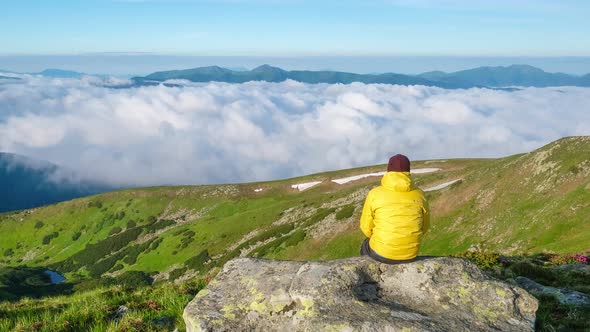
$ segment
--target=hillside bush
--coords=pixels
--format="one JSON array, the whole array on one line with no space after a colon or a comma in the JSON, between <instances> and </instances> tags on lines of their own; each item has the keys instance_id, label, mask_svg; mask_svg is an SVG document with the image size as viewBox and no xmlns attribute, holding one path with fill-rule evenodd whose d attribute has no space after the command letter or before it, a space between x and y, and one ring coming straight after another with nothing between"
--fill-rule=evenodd
<instances>
[{"instance_id":1,"label":"hillside bush","mask_svg":"<svg viewBox=\"0 0 590 332\"><path fill-rule=\"evenodd\" d=\"M273 237L279 238L286 234L290 232L295 228L295 224L283 224L263 232L255 236L249 240L241 244L232 252L226 255L229 259L228 260L238 256L241 250L249 247L259 242L263 242Z\"/></svg>"},{"instance_id":2,"label":"hillside bush","mask_svg":"<svg viewBox=\"0 0 590 332\"><path fill-rule=\"evenodd\" d=\"M302 222L301 227L305 228L315 224L324 219L332 213L336 211L336 209L334 208L327 209L325 208L319 208L314 215L313 215Z\"/></svg>"},{"instance_id":3,"label":"hillside bush","mask_svg":"<svg viewBox=\"0 0 590 332\"><path fill-rule=\"evenodd\" d=\"M121 232L122 230L122 228L117 226L117 227L112 228L109 233L109 236L111 236Z\"/></svg>"},{"instance_id":4,"label":"hillside bush","mask_svg":"<svg viewBox=\"0 0 590 332\"><path fill-rule=\"evenodd\" d=\"M81 233L82 232L78 231L72 235L72 240L75 241L79 239L81 235Z\"/></svg>"},{"instance_id":5,"label":"hillside bush","mask_svg":"<svg viewBox=\"0 0 590 332\"><path fill-rule=\"evenodd\" d=\"M343 219L350 218L353 214L355 209L354 205L346 205L337 212L335 216L337 220L341 220Z\"/></svg>"},{"instance_id":6,"label":"hillside bush","mask_svg":"<svg viewBox=\"0 0 590 332\"><path fill-rule=\"evenodd\" d=\"M208 250L205 249L195 256L192 257L185 261L184 265L189 268L197 271L201 270L203 266L210 258L208 251Z\"/></svg>"},{"instance_id":7,"label":"hillside bush","mask_svg":"<svg viewBox=\"0 0 590 332\"><path fill-rule=\"evenodd\" d=\"M147 251L149 247L154 240L154 239L148 241L141 244L136 244L125 249L124 250L125 256L122 261L128 264L131 265L135 264L139 255Z\"/></svg>"},{"instance_id":8,"label":"hillside bush","mask_svg":"<svg viewBox=\"0 0 590 332\"><path fill-rule=\"evenodd\" d=\"M553 265L577 264L588 264L589 262L589 257L581 253L576 253L574 254L556 254L550 255L549 260L549 262Z\"/></svg>"},{"instance_id":9,"label":"hillside bush","mask_svg":"<svg viewBox=\"0 0 590 332\"><path fill-rule=\"evenodd\" d=\"M160 221L153 223L147 224L149 225L144 226L144 229L149 233L153 233L160 229L162 229L175 224L175 222L171 220L160 220Z\"/></svg>"},{"instance_id":10,"label":"hillside bush","mask_svg":"<svg viewBox=\"0 0 590 332\"><path fill-rule=\"evenodd\" d=\"M457 254L456 257L466 258L480 267L484 269L491 269L500 266L500 260L499 262L500 255L495 252L486 251L482 251L476 250L478 251L468 251L461 253Z\"/></svg>"},{"instance_id":11,"label":"hillside bush","mask_svg":"<svg viewBox=\"0 0 590 332\"><path fill-rule=\"evenodd\" d=\"M12 248L7 248L9 249L5 250L3 255L5 256L3 257L8 257L13 255L14 253L14 252Z\"/></svg>"},{"instance_id":12,"label":"hillside bush","mask_svg":"<svg viewBox=\"0 0 590 332\"><path fill-rule=\"evenodd\" d=\"M90 208L96 207L95 208L101 209L103 206L102 202L98 201L92 201L90 202L89 202L87 206Z\"/></svg>"},{"instance_id":13,"label":"hillside bush","mask_svg":"<svg viewBox=\"0 0 590 332\"><path fill-rule=\"evenodd\" d=\"M194 237L196 234L194 231L190 230L187 229L178 234L183 236L181 239L181 243L177 245L177 247L175 248L182 249L183 249L189 246L188 245L194 241Z\"/></svg>"},{"instance_id":14,"label":"hillside bush","mask_svg":"<svg viewBox=\"0 0 590 332\"><path fill-rule=\"evenodd\" d=\"M39 229L43 227L44 225L45 224L41 221L37 221L34 226L35 229Z\"/></svg>"},{"instance_id":15,"label":"hillside bush","mask_svg":"<svg viewBox=\"0 0 590 332\"><path fill-rule=\"evenodd\" d=\"M111 272L117 271L122 269L125 267L121 264L116 264L111 270Z\"/></svg>"},{"instance_id":16,"label":"hillside bush","mask_svg":"<svg viewBox=\"0 0 590 332\"><path fill-rule=\"evenodd\" d=\"M292 235L280 237L261 246L257 248L252 251L252 255L256 257L263 257L280 247L284 248L295 245L305 239L306 233L303 229L298 229L298 230L291 234Z\"/></svg>"},{"instance_id":17,"label":"hillside bush","mask_svg":"<svg viewBox=\"0 0 590 332\"><path fill-rule=\"evenodd\" d=\"M58 232L54 232L50 234L44 236L42 242L43 245L48 245L54 237L55 238L59 236L59 234Z\"/></svg>"},{"instance_id":18,"label":"hillside bush","mask_svg":"<svg viewBox=\"0 0 590 332\"><path fill-rule=\"evenodd\" d=\"M148 248L149 248L147 252L146 253L150 251L156 250L163 241L163 238L158 238L150 244Z\"/></svg>"},{"instance_id":19,"label":"hillside bush","mask_svg":"<svg viewBox=\"0 0 590 332\"><path fill-rule=\"evenodd\" d=\"M107 257L87 266L88 274L93 278L99 277L106 272L112 269L117 262L118 261L123 258L124 254L123 252Z\"/></svg>"},{"instance_id":20,"label":"hillside bush","mask_svg":"<svg viewBox=\"0 0 590 332\"><path fill-rule=\"evenodd\" d=\"M127 271L114 278L115 280L115 284L120 285L126 288L131 288L132 289L149 286L152 284L152 278L146 273L142 271Z\"/></svg>"},{"instance_id":21,"label":"hillside bush","mask_svg":"<svg viewBox=\"0 0 590 332\"><path fill-rule=\"evenodd\" d=\"M187 267L181 267L183 268L178 268L173 270L169 273L169 277L168 279L169 281L173 281L177 279L183 275L188 269Z\"/></svg>"},{"instance_id":22,"label":"hillside bush","mask_svg":"<svg viewBox=\"0 0 590 332\"><path fill-rule=\"evenodd\" d=\"M137 223L133 220L129 220L127 223L126 227L127 229L136 227L137 225Z\"/></svg>"},{"instance_id":23,"label":"hillside bush","mask_svg":"<svg viewBox=\"0 0 590 332\"><path fill-rule=\"evenodd\" d=\"M91 265L110 254L119 250L126 246L131 242L138 238L142 231L142 228L132 228L112 236L93 244L88 244L86 248L71 256L72 259L82 265Z\"/></svg>"},{"instance_id":24,"label":"hillside bush","mask_svg":"<svg viewBox=\"0 0 590 332\"><path fill-rule=\"evenodd\" d=\"M82 267L82 265L78 263L77 263L71 258L69 258L62 261L51 264L48 267L53 270L63 273L69 272L73 272L77 270Z\"/></svg>"}]
</instances>

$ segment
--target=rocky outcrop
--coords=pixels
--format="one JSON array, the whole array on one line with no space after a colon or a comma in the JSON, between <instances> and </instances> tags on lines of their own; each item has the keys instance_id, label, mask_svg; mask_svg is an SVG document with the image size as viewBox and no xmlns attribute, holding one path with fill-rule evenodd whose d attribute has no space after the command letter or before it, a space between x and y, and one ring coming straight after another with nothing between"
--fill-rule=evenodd
<instances>
[{"instance_id":1,"label":"rocky outcrop","mask_svg":"<svg viewBox=\"0 0 590 332\"><path fill-rule=\"evenodd\" d=\"M555 297L559 303L569 305L573 305L586 306L590 305L590 297L583 293L571 290L560 288L545 286L525 277L517 277L516 280L517 283L526 290L536 294L549 295Z\"/></svg>"},{"instance_id":2,"label":"rocky outcrop","mask_svg":"<svg viewBox=\"0 0 590 332\"><path fill-rule=\"evenodd\" d=\"M250 258L238 258L227 263L215 279L193 299L185 309L184 316L188 332L203 331L448 331L533 331L537 300L522 289L487 277L479 268L464 259L443 257L426 259L401 265L387 265L378 263L366 257L358 257L325 262L278 261Z\"/></svg>"}]
</instances>

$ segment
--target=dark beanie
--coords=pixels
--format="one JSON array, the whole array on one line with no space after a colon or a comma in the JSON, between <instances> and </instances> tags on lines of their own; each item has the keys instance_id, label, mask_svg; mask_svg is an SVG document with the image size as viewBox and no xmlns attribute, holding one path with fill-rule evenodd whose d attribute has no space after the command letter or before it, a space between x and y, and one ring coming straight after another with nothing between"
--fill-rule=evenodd
<instances>
[{"instance_id":1,"label":"dark beanie","mask_svg":"<svg viewBox=\"0 0 590 332\"><path fill-rule=\"evenodd\" d=\"M388 172L410 172L410 161L406 156L399 154L397 154L389 159L389 161L387 169Z\"/></svg>"}]
</instances>

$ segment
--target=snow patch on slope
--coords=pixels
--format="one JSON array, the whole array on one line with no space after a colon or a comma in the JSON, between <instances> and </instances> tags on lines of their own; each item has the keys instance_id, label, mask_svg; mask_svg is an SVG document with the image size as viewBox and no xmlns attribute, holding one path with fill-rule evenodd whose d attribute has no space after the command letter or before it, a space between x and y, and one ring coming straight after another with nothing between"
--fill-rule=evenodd
<instances>
[{"instance_id":1,"label":"snow patch on slope","mask_svg":"<svg viewBox=\"0 0 590 332\"><path fill-rule=\"evenodd\" d=\"M438 185L424 189L425 192L439 190L449 186L457 182L463 180L461 179L458 179L443 183L442 183Z\"/></svg>"},{"instance_id":2,"label":"snow patch on slope","mask_svg":"<svg viewBox=\"0 0 590 332\"><path fill-rule=\"evenodd\" d=\"M339 179L335 179L331 181L334 182L338 184L343 184L368 177L377 176L382 176L387 173L384 170L383 172L379 172L363 174ZM412 174L421 174L434 172L442 170L439 168L421 168L419 169L413 169L409 172Z\"/></svg>"},{"instance_id":3,"label":"snow patch on slope","mask_svg":"<svg viewBox=\"0 0 590 332\"><path fill-rule=\"evenodd\" d=\"M313 182L303 183L299 184L295 184L291 186L292 188L297 189L300 191L303 191L321 183L323 181L315 181Z\"/></svg>"}]
</instances>

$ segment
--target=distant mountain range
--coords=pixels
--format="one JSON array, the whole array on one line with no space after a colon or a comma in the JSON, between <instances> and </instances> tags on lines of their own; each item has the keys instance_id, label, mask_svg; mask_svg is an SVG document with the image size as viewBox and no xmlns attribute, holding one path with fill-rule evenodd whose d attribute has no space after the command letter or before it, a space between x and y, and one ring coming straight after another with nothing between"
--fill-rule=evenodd
<instances>
[{"instance_id":1,"label":"distant mountain range","mask_svg":"<svg viewBox=\"0 0 590 332\"><path fill-rule=\"evenodd\" d=\"M18 155L6 153L0 153L0 212L24 209L45 205L112 190L116 188L86 181L77 180L73 173L48 162L36 160Z\"/></svg>"},{"instance_id":2,"label":"distant mountain range","mask_svg":"<svg viewBox=\"0 0 590 332\"><path fill-rule=\"evenodd\" d=\"M33 74L40 75L48 77L61 78L79 78L88 75L88 74L78 72L74 71L58 69L45 69L44 71L36 73L30 73Z\"/></svg>"},{"instance_id":3,"label":"distant mountain range","mask_svg":"<svg viewBox=\"0 0 590 332\"><path fill-rule=\"evenodd\" d=\"M361 74L326 70L322 71L297 70L289 71L268 65L263 65L250 70L243 70L239 68L230 69L217 66L212 66L189 69L156 72L145 76L132 77L130 84L122 84L116 88L126 88L136 86L146 86L162 84L166 86L179 86L183 84L172 82L165 82L169 80L187 80L193 82L212 82L243 83L253 81L280 82L290 80L313 84L320 83L339 84L349 84L354 82L405 85L419 85L432 86L450 89L480 87L494 88L570 86L590 87L590 74L579 76L562 73L550 73L529 65L518 65L491 67L481 67L449 73L438 71L428 72L416 75L410 75L393 73L371 74ZM47 69L40 72L25 73L32 75L38 75L54 78L80 78L87 75L105 77L105 75L88 74L74 71L58 69ZM1 74L24 74L0 70L0 79L19 79L16 77Z\"/></svg>"},{"instance_id":4,"label":"distant mountain range","mask_svg":"<svg viewBox=\"0 0 590 332\"><path fill-rule=\"evenodd\" d=\"M513 65L506 67L482 67L450 73L438 71L424 73L417 75L408 75L391 73L377 74L360 74L332 71L288 71L268 65L263 65L248 71L237 71L216 66L203 67L191 69L156 72L143 77L136 77L132 78L136 85L156 85L168 80L186 80L194 82L209 82L214 81L232 83L241 83L253 81L281 82L288 79L305 83L335 83L348 84L353 82L410 85L419 85L434 86L443 88L500 87L521 86L530 87L567 86L579 86L586 87L590 86L590 74L583 76L577 76L561 73L548 73L538 68L527 65Z\"/></svg>"},{"instance_id":5,"label":"distant mountain range","mask_svg":"<svg viewBox=\"0 0 590 332\"><path fill-rule=\"evenodd\" d=\"M90 75L93 76L104 76L102 75L88 74L69 70L57 69L49 68L51 69L46 69L40 72L27 72L27 73L8 71L4 70L0 70L0 74L4 73L13 74L20 74L39 75L47 77L56 78L79 78ZM4 78L5 79L19 79L15 77L5 76L0 75L0 79Z\"/></svg>"}]
</instances>

